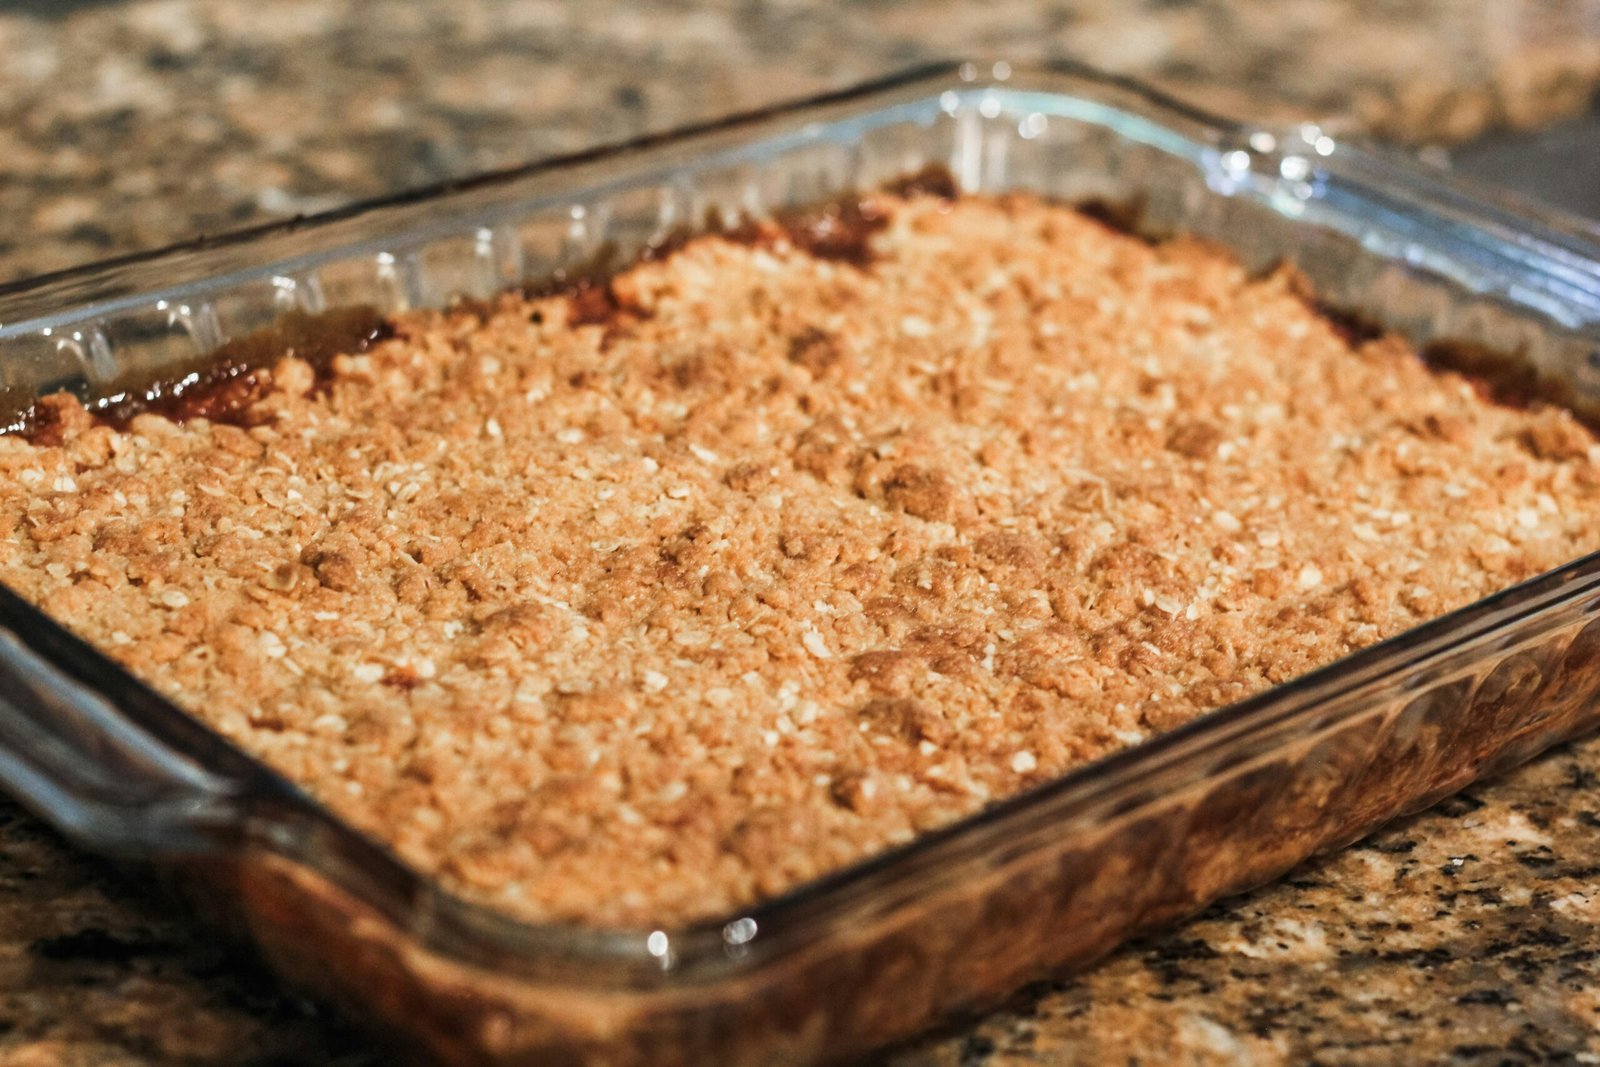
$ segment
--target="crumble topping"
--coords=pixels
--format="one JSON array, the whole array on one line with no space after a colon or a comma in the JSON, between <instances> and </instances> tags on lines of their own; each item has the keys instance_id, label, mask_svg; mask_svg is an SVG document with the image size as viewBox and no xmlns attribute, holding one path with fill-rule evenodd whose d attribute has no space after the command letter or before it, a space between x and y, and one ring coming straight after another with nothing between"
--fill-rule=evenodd
<instances>
[{"instance_id":1,"label":"crumble topping","mask_svg":"<svg viewBox=\"0 0 1600 1067\"><path fill-rule=\"evenodd\" d=\"M1397 338L1356 339L1310 307L1289 274L1252 279L1224 252L1186 239L1150 246L1070 209L1032 199L883 194L871 203L870 257L826 258L769 228L757 241L708 236L614 277L604 301L508 295L477 308L402 314L368 351L334 357L324 376L293 354L255 375L237 418L135 416L123 427L101 424L66 396L43 400L49 436L0 438L0 579L452 889L528 919L642 925L709 917L774 894L1578 556L1600 540L1600 451L1593 435L1562 409L1497 405L1460 376L1431 370Z\"/></svg>"}]
</instances>

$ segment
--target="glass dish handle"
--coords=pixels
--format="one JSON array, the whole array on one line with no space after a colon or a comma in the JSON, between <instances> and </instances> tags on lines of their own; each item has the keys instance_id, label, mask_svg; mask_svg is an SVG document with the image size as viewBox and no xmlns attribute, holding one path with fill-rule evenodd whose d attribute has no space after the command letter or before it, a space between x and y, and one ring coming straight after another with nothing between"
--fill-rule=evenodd
<instances>
[{"instance_id":1,"label":"glass dish handle","mask_svg":"<svg viewBox=\"0 0 1600 1067\"><path fill-rule=\"evenodd\" d=\"M0 589L0 786L72 840L95 850L140 859L200 850L218 841L217 829L238 823L238 805L250 766L224 755L219 765L206 758L213 741L192 731L180 711L137 685L123 669L46 618L7 590Z\"/></svg>"}]
</instances>

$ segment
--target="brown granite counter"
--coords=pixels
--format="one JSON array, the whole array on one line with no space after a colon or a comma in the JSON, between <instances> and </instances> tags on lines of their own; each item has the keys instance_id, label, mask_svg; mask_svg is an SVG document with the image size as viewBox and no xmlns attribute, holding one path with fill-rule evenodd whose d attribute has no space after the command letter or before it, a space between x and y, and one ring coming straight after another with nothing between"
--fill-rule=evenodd
<instances>
[{"instance_id":1,"label":"brown granite counter","mask_svg":"<svg viewBox=\"0 0 1600 1067\"><path fill-rule=\"evenodd\" d=\"M373 0L355 5L306 0L159 0L110 4L68 0L32 0L0 9L0 218L0 278L11 278L497 167L859 82L922 61L981 52L1021 60L1066 55L1145 78L1201 105L1265 120L1312 116L1415 141L1464 139L1494 125L1536 123L1580 108L1600 76L1600 6L1593 0L969 0L931 5L888 0L840 4L798 0L680 5L663 0L632 0L603 7L574 0Z\"/></svg>"},{"instance_id":2,"label":"brown granite counter","mask_svg":"<svg viewBox=\"0 0 1600 1067\"><path fill-rule=\"evenodd\" d=\"M557 0L324 3L307 0L158 0L128 4L30 0L0 10L0 278L17 278L110 254L336 204L852 83L926 59L979 51L1021 59L1064 54L1146 77L1191 100L1253 118L1313 117L1414 142L1459 140L1491 127L1540 123L1580 108L1600 79L1600 4L1590 0L1180 0L831 4L798 0L690 5L634 0L607 6ZM897 1052L896 1064L1600 1062L1600 739L1572 746L1151 941L1128 947L1091 973L1027 991L1008 1009ZM375 1064L387 1061L358 1035L293 996L131 880L71 851L17 809L0 803L0 1060L12 1064Z\"/></svg>"}]
</instances>

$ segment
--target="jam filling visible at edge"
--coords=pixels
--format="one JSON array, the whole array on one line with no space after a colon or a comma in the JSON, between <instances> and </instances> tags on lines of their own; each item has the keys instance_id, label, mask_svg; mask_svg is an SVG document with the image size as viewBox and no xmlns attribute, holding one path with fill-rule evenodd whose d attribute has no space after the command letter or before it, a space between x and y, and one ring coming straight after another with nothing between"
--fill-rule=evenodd
<instances>
[{"instance_id":1,"label":"jam filling visible at edge","mask_svg":"<svg viewBox=\"0 0 1600 1067\"><path fill-rule=\"evenodd\" d=\"M285 356L295 356L313 367L317 390L326 388L332 376L331 362L338 354L358 354L394 334L392 320L370 306L352 306L314 315L293 311L268 328L228 342L210 355L153 382L128 384L119 394L88 405L95 421L121 430L139 413L155 413L179 422L194 418L246 426L250 409L268 388L263 371ZM569 324L610 326L650 314L619 296L611 281L635 263L664 260L696 236L713 235L752 247L785 242L815 257L866 269L874 261L870 241L889 221L871 197L852 196L781 214L769 222L743 219L731 224L714 212L699 231L680 230L626 258L607 246L585 264L560 270L544 282L522 286L518 291L527 298L567 295L570 302ZM1558 383L1534 380L1528 367L1513 356L1447 340L1423 347L1421 357L1432 367L1464 374L1484 396L1513 407L1546 401L1572 407L1573 396ZM1385 330L1360 314L1331 306L1318 299L1307 284L1301 297L1353 348L1382 335ZM1119 233L1158 244L1143 225L1141 204L1092 201L1074 206L1086 216ZM881 187L882 192L901 196L930 195L951 201L961 195L951 174L942 167L933 166ZM51 407L34 401L16 415L9 429L40 445L60 445L62 436ZM454 312L487 316L491 302L462 297L451 307ZM1577 414L1592 425L1599 421L1589 411Z\"/></svg>"},{"instance_id":2,"label":"jam filling visible at edge","mask_svg":"<svg viewBox=\"0 0 1600 1067\"><path fill-rule=\"evenodd\" d=\"M319 390L330 382L332 360L338 354L357 354L393 335L393 322L371 306L357 306L316 314L292 312L267 329L230 341L206 357L165 373L155 381L124 383L120 393L87 404L96 422L122 430L139 413L155 413L179 422L194 418L235 425L247 425L249 410L268 388L263 371L285 356L295 356L313 367ZM887 224L887 218L873 208L871 198L852 197L782 214L772 222L741 221L731 224L713 215L701 232L752 245L786 241L816 257L868 267L872 260L870 238ZM565 295L571 300L570 324L607 325L623 317L641 317L648 312L620 300L610 281L633 263L665 259L698 234L686 230L672 234L626 259L607 247L587 263L560 271L543 283L524 285L519 291L528 298ZM39 444L60 445L62 434L51 406L34 401L16 413L8 430ZM945 169L932 167L882 188L901 195L926 194L951 199L957 195L956 184ZM492 306L486 301L462 297L451 310L483 316Z\"/></svg>"}]
</instances>

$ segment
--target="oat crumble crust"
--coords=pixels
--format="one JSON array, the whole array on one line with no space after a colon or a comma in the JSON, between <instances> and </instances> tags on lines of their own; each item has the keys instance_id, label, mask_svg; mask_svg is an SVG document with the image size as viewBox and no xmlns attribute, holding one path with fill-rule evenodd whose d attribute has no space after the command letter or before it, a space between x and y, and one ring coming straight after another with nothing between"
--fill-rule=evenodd
<instances>
[{"instance_id":1,"label":"oat crumble crust","mask_svg":"<svg viewBox=\"0 0 1600 1067\"><path fill-rule=\"evenodd\" d=\"M889 217L864 268L815 258L772 232L756 243L709 236L614 279L618 309L601 323L571 324L572 299L505 296L483 309L401 314L393 338L335 362L324 390L303 361L283 359L242 426L145 414L114 430L63 397L49 401L61 444L0 437L0 579L455 890L528 919L643 925L711 916L778 892L1577 556L1600 541L1600 447L1561 409L1500 406L1391 338L1355 344L1308 304L1287 274L1252 280L1223 252L1186 240L1148 246L1070 209L1025 198L884 196L875 205Z\"/></svg>"}]
</instances>

